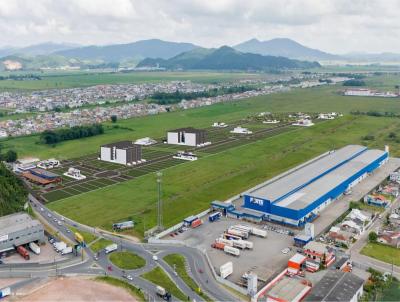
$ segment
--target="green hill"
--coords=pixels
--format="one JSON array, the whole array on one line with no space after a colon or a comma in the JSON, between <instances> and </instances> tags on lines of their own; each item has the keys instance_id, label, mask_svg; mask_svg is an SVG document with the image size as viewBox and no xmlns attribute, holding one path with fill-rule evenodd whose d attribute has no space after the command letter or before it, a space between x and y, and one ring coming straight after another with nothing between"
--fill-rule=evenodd
<instances>
[{"instance_id":1,"label":"green hill","mask_svg":"<svg viewBox=\"0 0 400 302\"><path fill-rule=\"evenodd\" d=\"M23 186L22 181L6 168L4 164L0 162L0 216L7 215L22 210L24 204L27 200L27 192Z\"/></svg>"},{"instance_id":2,"label":"green hill","mask_svg":"<svg viewBox=\"0 0 400 302\"><path fill-rule=\"evenodd\" d=\"M269 56L265 56L257 54L247 53L242 53L228 46L224 46L217 49L208 49L200 48L180 54L170 59L150 59L148 58L140 62L136 67L162 67L174 70L178 69L211 70L246 70L263 71L288 69L320 67L320 63L295 60L283 57Z\"/></svg>"}]
</instances>

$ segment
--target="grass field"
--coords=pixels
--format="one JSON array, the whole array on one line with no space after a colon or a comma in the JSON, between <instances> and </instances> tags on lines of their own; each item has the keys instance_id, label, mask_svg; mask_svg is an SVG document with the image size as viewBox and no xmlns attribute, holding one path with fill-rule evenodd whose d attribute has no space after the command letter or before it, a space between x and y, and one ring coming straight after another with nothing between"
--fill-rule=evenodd
<instances>
[{"instance_id":1,"label":"grass field","mask_svg":"<svg viewBox=\"0 0 400 302\"><path fill-rule=\"evenodd\" d=\"M79 71L72 72L68 72L48 73L37 73L43 79L39 80L29 80L25 81L11 80L0 81L0 90L31 90L68 88L97 85L102 84L121 84L140 83L183 80L190 80L196 82L208 83L226 81L230 81L238 79L259 78L271 77L270 75L239 73L201 72L136 72L124 73L102 72L91 71L93 72Z\"/></svg>"},{"instance_id":2,"label":"grass field","mask_svg":"<svg viewBox=\"0 0 400 302\"><path fill-rule=\"evenodd\" d=\"M94 241L97 237L97 236L91 233L78 230L77 229L73 227L69 227L72 233L77 233L81 234L84 239L84 240L87 245Z\"/></svg>"},{"instance_id":3,"label":"grass field","mask_svg":"<svg viewBox=\"0 0 400 302\"><path fill-rule=\"evenodd\" d=\"M90 243L90 248L92 251L96 253L102 250L109 245L113 243L111 240L103 239L105 238L100 238L99 240L95 241L91 244Z\"/></svg>"},{"instance_id":4,"label":"grass field","mask_svg":"<svg viewBox=\"0 0 400 302\"><path fill-rule=\"evenodd\" d=\"M258 141L244 146L240 146L217 154L204 157L198 161L172 167L164 170L163 183L164 221L167 227L176 223L184 217L203 210L208 207L212 200L224 200L328 150L350 144L363 143L372 147L378 147L382 149L388 132L400 128L400 120L396 119L369 117L365 116L348 116L337 120L321 123L306 129L302 128ZM136 221L136 230L142 230L154 226L156 222L156 211L157 190L155 174L151 173L135 179L101 189L51 203L50 208L80 222L105 228L110 229L113 222L126 220L131 217ZM377 138L373 141L363 141L362 137L367 134L372 134Z\"/></svg>"},{"instance_id":5,"label":"grass field","mask_svg":"<svg viewBox=\"0 0 400 302\"><path fill-rule=\"evenodd\" d=\"M386 245L378 243L369 243L361 250L361 254L380 260L387 263L392 264L392 263L395 265L400 266L400 249Z\"/></svg>"},{"instance_id":6,"label":"grass field","mask_svg":"<svg viewBox=\"0 0 400 302\"><path fill-rule=\"evenodd\" d=\"M129 252L123 252L125 251L121 252L115 252L111 254L109 258L112 263L116 266L121 269L127 270L131 270L141 268L145 266L146 264L146 260L141 257L133 253Z\"/></svg>"},{"instance_id":7,"label":"grass field","mask_svg":"<svg viewBox=\"0 0 400 302\"><path fill-rule=\"evenodd\" d=\"M289 92L256 97L230 103L220 104L189 110L162 114L155 116L149 116L118 121L119 128L114 128L111 124L107 124L105 134L73 141L66 141L53 146L40 144L38 135L4 139L0 141L3 149L13 149L17 151L20 157L29 156L35 156L43 159L53 157L61 159L78 157L88 154L98 152L100 145L114 141L129 139L133 140L144 136L159 137L165 136L166 130L182 127L190 125L194 127L208 127L212 122L219 121L227 122L240 119L252 114L265 111L276 112L291 112L300 111L313 112L317 110L323 112L336 111L346 113L354 110L367 111L371 110L400 113L399 99L356 97L345 97L337 93L344 88L340 86L327 86L318 88L304 89L296 89ZM383 76L367 79L375 86L390 86L400 80L398 77L387 79Z\"/></svg>"},{"instance_id":8,"label":"grass field","mask_svg":"<svg viewBox=\"0 0 400 302\"><path fill-rule=\"evenodd\" d=\"M384 290L382 294L381 301L391 302L391 301L395 302L400 300L400 282L397 280L393 280L389 288L385 289Z\"/></svg>"},{"instance_id":9,"label":"grass field","mask_svg":"<svg viewBox=\"0 0 400 302\"><path fill-rule=\"evenodd\" d=\"M175 297L181 301L187 301L187 297L174 283L170 278L164 271L161 267L156 267L155 269L142 275L143 278L146 279L151 282L164 288Z\"/></svg>"},{"instance_id":10,"label":"grass field","mask_svg":"<svg viewBox=\"0 0 400 302\"><path fill-rule=\"evenodd\" d=\"M185 259L182 255L176 254L170 254L166 256L165 255L164 260L173 268L175 268L175 270L180 277L191 289L197 293L206 301L212 301L208 296L201 291L201 289L195 281L191 278L187 272L185 264L186 264L186 260Z\"/></svg>"}]
</instances>

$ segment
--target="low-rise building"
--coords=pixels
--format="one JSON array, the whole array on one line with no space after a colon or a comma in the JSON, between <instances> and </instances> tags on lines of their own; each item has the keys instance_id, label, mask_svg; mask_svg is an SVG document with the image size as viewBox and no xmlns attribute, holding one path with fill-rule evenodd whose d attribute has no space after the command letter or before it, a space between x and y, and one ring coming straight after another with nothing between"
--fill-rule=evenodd
<instances>
[{"instance_id":1,"label":"low-rise building","mask_svg":"<svg viewBox=\"0 0 400 302\"><path fill-rule=\"evenodd\" d=\"M363 293L363 288L364 280L357 276L349 272L346 273L339 270L329 270L325 275L318 283L314 285L309 295L305 297L303 301L310 302L320 302L324 301L335 302L357 302L361 297Z\"/></svg>"},{"instance_id":2,"label":"low-rise building","mask_svg":"<svg viewBox=\"0 0 400 302\"><path fill-rule=\"evenodd\" d=\"M11 250L18 246L27 244L31 242L42 242L45 240L44 233L44 228L42 224L37 220L33 220L28 214L24 213L14 213L16 214L7 215L0 218L0 252Z\"/></svg>"},{"instance_id":3,"label":"low-rise building","mask_svg":"<svg viewBox=\"0 0 400 302\"><path fill-rule=\"evenodd\" d=\"M201 129L197 129L190 127L186 127L188 128L181 128L173 130L168 131L167 136L167 143L170 144L178 145L195 146L203 145L207 143L207 134L205 130Z\"/></svg>"},{"instance_id":4,"label":"low-rise building","mask_svg":"<svg viewBox=\"0 0 400 302\"><path fill-rule=\"evenodd\" d=\"M143 161L142 156L142 150L141 145L136 144L131 141L119 141L121 142L112 143L101 146L100 155L100 160L115 163L126 165L130 165L139 163Z\"/></svg>"},{"instance_id":5,"label":"low-rise building","mask_svg":"<svg viewBox=\"0 0 400 302\"><path fill-rule=\"evenodd\" d=\"M306 262L306 269L310 271L315 271L319 269L319 266L328 267L335 261L335 255L333 249L327 245L320 242L312 241L305 245L303 249L304 255L308 258ZM317 268L315 264L318 264L318 268Z\"/></svg>"}]
</instances>

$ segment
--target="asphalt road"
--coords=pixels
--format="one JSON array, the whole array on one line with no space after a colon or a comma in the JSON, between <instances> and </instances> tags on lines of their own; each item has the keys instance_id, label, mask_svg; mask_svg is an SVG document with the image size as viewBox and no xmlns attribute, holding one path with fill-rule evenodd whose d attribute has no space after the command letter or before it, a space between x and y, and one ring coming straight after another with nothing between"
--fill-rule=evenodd
<instances>
[{"instance_id":1,"label":"asphalt road","mask_svg":"<svg viewBox=\"0 0 400 302\"><path fill-rule=\"evenodd\" d=\"M177 253L186 257L190 270L190 274L196 282L207 295L217 301L234 301L239 299L232 295L215 280L210 268L204 255L197 249L188 247L169 244L152 244L138 243L106 233L101 233L100 236L110 240L118 244L119 248L135 253L142 257L146 260L146 266L140 269L134 270L122 270L114 266L109 260L105 252L100 252L97 261L94 260L94 255L90 249L86 247L84 250L87 257L85 262L76 264L67 263L58 268L50 267L41 267L40 273L37 268L31 268L28 270L33 276L46 277L50 274L52 277L56 274L71 275L75 274L80 275L107 275L119 278L131 283L145 292L148 296L150 300L161 300L156 294L156 285L140 277L144 273L153 269L158 266L163 268L183 293L188 296L191 301L203 301L201 297L187 286L185 282L179 277L167 263L162 260L165 255L173 253ZM80 224L67 218L64 218L48 209L44 206L32 196L29 196L30 201L36 211L50 226L69 239L74 243L74 235L69 231L68 226L72 226L79 230L94 233L99 233L96 229ZM158 261L153 260L153 251L158 251ZM130 275L133 280L128 280L123 276ZM56 223L61 220L61 225ZM0 270L0 275L5 272ZM53 220L57 217L57 222ZM177 300L174 296L172 300ZM12 271L16 271L15 267Z\"/></svg>"}]
</instances>

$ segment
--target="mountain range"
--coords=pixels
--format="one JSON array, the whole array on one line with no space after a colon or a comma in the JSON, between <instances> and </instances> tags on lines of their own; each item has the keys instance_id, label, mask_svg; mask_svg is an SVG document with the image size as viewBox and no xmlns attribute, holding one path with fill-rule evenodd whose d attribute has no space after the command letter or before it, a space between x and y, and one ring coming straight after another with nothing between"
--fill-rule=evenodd
<instances>
[{"instance_id":1,"label":"mountain range","mask_svg":"<svg viewBox=\"0 0 400 302\"><path fill-rule=\"evenodd\" d=\"M284 38L278 38L266 41L252 39L236 45L232 47L229 52L222 47L223 53L231 58L236 57L240 61L234 62L227 58L222 57L217 49L211 49L203 48L191 43L170 42L157 39L143 40L131 43L100 46L84 46L73 44L49 42L25 47L8 47L0 48L0 69L5 66L4 61L11 61L11 65L20 66L24 69L51 68L70 66L85 68L126 67L133 67L140 62L139 66L145 66L142 64L154 65L154 63L172 68L193 68L198 69L207 67L213 69L228 68L227 63L232 64L230 69L244 69L240 64L248 63L248 69L255 69L260 61L263 70L269 63L272 69L282 64L288 68L291 64L297 65L302 64L285 61L284 58L305 61L358 63L400 62L400 55L391 53L375 54L360 54L356 53L344 55L337 55L310 48L290 39ZM210 67L209 63L214 61L214 65ZM236 53L231 50L236 49Z\"/></svg>"},{"instance_id":2,"label":"mountain range","mask_svg":"<svg viewBox=\"0 0 400 302\"><path fill-rule=\"evenodd\" d=\"M188 70L246 70L262 71L288 69L303 68L309 68L320 67L320 63L289 59L285 57L271 56L265 56L258 54L248 53L244 53L227 46L225 46L215 49L210 49L198 48L178 55L169 59L156 58L158 59L148 58L138 63L137 67L158 67L175 70L179 69Z\"/></svg>"}]
</instances>

